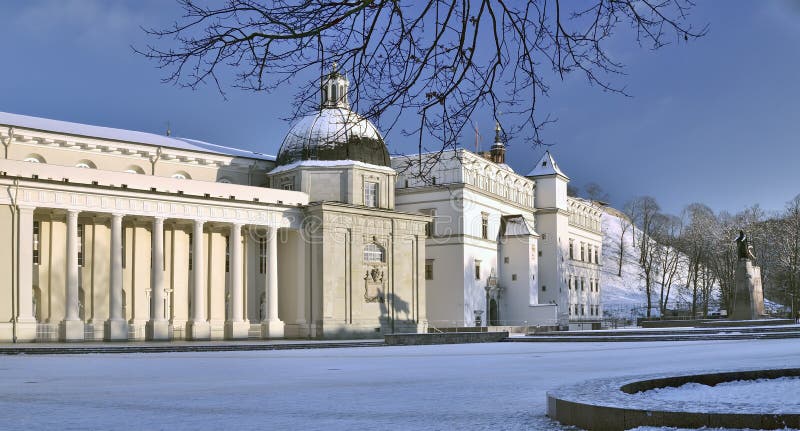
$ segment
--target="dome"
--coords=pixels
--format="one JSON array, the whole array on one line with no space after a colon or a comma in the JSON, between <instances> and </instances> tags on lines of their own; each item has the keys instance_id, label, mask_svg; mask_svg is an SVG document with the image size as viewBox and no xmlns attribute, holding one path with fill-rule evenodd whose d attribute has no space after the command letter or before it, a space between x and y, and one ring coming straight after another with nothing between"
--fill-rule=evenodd
<instances>
[{"instance_id":1,"label":"dome","mask_svg":"<svg viewBox=\"0 0 800 431\"><path fill-rule=\"evenodd\" d=\"M352 160L382 166L390 166L389 154L382 137L375 126L368 120L350 110L347 95L349 83L345 76L337 72L335 63L332 72L323 78L321 88L321 104L318 112L300 119L289 131L283 141L277 157L277 165L284 165L304 160L321 160L325 161L344 160Z\"/></svg>"},{"instance_id":2,"label":"dome","mask_svg":"<svg viewBox=\"0 0 800 431\"><path fill-rule=\"evenodd\" d=\"M382 166L390 166L390 160L388 151L380 134L375 126L368 120L346 108L335 107L321 109L314 114L301 118L290 130L285 137L277 156L277 165L283 165L304 160L352 160Z\"/></svg>"}]
</instances>

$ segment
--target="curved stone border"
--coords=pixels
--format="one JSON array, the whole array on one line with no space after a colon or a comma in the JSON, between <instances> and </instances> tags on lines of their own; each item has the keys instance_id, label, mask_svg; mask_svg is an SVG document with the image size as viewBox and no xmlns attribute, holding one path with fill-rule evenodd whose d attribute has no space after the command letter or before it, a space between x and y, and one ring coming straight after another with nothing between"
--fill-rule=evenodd
<instances>
[{"instance_id":1,"label":"curved stone border","mask_svg":"<svg viewBox=\"0 0 800 431\"><path fill-rule=\"evenodd\" d=\"M782 377L800 377L800 368L786 369L746 370L689 375L656 375L595 380L576 385L566 386L547 393L547 413L549 417L567 425L573 425L588 430L624 430L641 426L666 426L684 428L695 428L706 427L766 429L800 428L800 412L762 413L747 413L753 406L733 403L707 402L668 402L661 400L635 397L631 394L655 388L680 386L687 383L699 383L712 386L720 383L739 380L772 379Z\"/></svg>"}]
</instances>

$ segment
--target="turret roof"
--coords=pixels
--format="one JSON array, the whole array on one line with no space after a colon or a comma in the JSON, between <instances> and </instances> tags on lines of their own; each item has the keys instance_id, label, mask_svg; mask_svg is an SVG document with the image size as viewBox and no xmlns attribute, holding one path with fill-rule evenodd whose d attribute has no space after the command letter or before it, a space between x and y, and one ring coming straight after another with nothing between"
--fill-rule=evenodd
<instances>
[{"instance_id":1,"label":"turret roof","mask_svg":"<svg viewBox=\"0 0 800 431\"><path fill-rule=\"evenodd\" d=\"M533 168L526 176L531 177L535 176L558 175L568 178L564 172L558 166L548 149L545 153Z\"/></svg>"}]
</instances>

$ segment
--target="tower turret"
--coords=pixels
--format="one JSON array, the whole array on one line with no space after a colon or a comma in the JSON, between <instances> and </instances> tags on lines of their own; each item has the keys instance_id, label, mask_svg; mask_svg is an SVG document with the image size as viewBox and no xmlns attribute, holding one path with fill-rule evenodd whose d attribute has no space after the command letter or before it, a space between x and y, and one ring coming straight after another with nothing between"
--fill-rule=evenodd
<instances>
[{"instance_id":1,"label":"tower turret","mask_svg":"<svg viewBox=\"0 0 800 431\"><path fill-rule=\"evenodd\" d=\"M505 145L503 141L502 134L502 130L500 126L499 122L496 122L495 131L496 132L494 144L492 146L490 151L490 155L492 162L499 164L505 164Z\"/></svg>"}]
</instances>

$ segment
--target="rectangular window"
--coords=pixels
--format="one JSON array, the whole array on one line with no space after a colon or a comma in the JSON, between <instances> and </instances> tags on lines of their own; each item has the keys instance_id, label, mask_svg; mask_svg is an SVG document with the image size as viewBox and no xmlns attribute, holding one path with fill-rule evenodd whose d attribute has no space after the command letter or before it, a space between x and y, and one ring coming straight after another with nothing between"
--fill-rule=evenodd
<instances>
[{"instance_id":1,"label":"rectangular window","mask_svg":"<svg viewBox=\"0 0 800 431\"><path fill-rule=\"evenodd\" d=\"M585 289L585 278L583 277L581 277L581 291L584 291Z\"/></svg>"},{"instance_id":2,"label":"rectangular window","mask_svg":"<svg viewBox=\"0 0 800 431\"><path fill-rule=\"evenodd\" d=\"M595 264L599 264L599 256L598 247L595 247L594 254L594 262Z\"/></svg>"},{"instance_id":3,"label":"rectangular window","mask_svg":"<svg viewBox=\"0 0 800 431\"><path fill-rule=\"evenodd\" d=\"M480 280L481 276L480 277L481 261L479 260L475 260L475 278L476 280Z\"/></svg>"},{"instance_id":4,"label":"rectangular window","mask_svg":"<svg viewBox=\"0 0 800 431\"><path fill-rule=\"evenodd\" d=\"M571 240L570 239L569 246L569 259L574 260L574 242Z\"/></svg>"},{"instance_id":5,"label":"rectangular window","mask_svg":"<svg viewBox=\"0 0 800 431\"><path fill-rule=\"evenodd\" d=\"M40 264L40 221L34 221L33 224L33 264L37 265Z\"/></svg>"},{"instance_id":6,"label":"rectangular window","mask_svg":"<svg viewBox=\"0 0 800 431\"><path fill-rule=\"evenodd\" d=\"M259 273L262 274L266 273L267 259L267 247L266 238L259 238Z\"/></svg>"},{"instance_id":7,"label":"rectangular window","mask_svg":"<svg viewBox=\"0 0 800 431\"><path fill-rule=\"evenodd\" d=\"M285 184L284 183L283 188L284 190L288 190L290 191L294 190L294 188L293 184L289 183Z\"/></svg>"},{"instance_id":8,"label":"rectangular window","mask_svg":"<svg viewBox=\"0 0 800 431\"><path fill-rule=\"evenodd\" d=\"M517 279L517 274L512 274L512 281L516 281Z\"/></svg>"},{"instance_id":9,"label":"rectangular window","mask_svg":"<svg viewBox=\"0 0 800 431\"><path fill-rule=\"evenodd\" d=\"M509 263L509 257L504 257L504 263L507 264Z\"/></svg>"},{"instance_id":10,"label":"rectangular window","mask_svg":"<svg viewBox=\"0 0 800 431\"><path fill-rule=\"evenodd\" d=\"M486 213L482 213L481 230L481 237L484 239L488 239L488 214Z\"/></svg>"},{"instance_id":11,"label":"rectangular window","mask_svg":"<svg viewBox=\"0 0 800 431\"><path fill-rule=\"evenodd\" d=\"M544 284L542 287L542 291L546 291L546 287Z\"/></svg>"},{"instance_id":12,"label":"rectangular window","mask_svg":"<svg viewBox=\"0 0 800 431\"><path fill-rule=\"evenodd\" d=\"M581 243L580 254L580 260L583 261L585 260L585 254L584 247L584 243Z\"/></svg>"},{"instance_id":13,"label":"rectangular window","mask_svg":"<svg viewBox=\"0 0 800 431\"><path fill-rule=\"evenodd\" d=\"M573 284L573 278L574 277L570 276L568 282L568 290L572 290Z\"/></svg>"},{"instance_id":14,"label":"rectangular window","mask_svg":"<svg viewBox=\"0 0 800 431\"><path fill-rule=\"evenodd\" d=\"M426 259L425 266L425 280L433 280L433 268L434 260L432 259Z\"/></svg>"},{"instance_id":15,"label":"rectangular window","mask_svg":"<svg viewBox=\"0 0 800 431\"><path fill-rule=\"evenodd\" d=\"M192 272L193 266L193 234L189 232L188 239L189 248L188 255L188 270Z\"/></svg>"},{"instance_id":16,"label":"rectangular window","mask_svg":"<svg viewBox=\"0 0 800 431\"><path fill-rule=\"evenodd\" d=\"M85 225L79 223L77 227L78 227L77 231L78 239L78 266L83 267L85 262L84 259L84 253L85 247L84 249L85 244L84 235Z\"/></svg>"},{"instance_id":17,"label":"rectangular window","mask_svg":"<svg viewBox=\"0 0 800 431\"><path fill-rule=\"evenodd\" d=\"M364 182L364 205L368 207L378 207L378 182Z\"/></svg>"}]
</instances>

